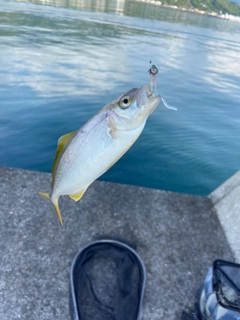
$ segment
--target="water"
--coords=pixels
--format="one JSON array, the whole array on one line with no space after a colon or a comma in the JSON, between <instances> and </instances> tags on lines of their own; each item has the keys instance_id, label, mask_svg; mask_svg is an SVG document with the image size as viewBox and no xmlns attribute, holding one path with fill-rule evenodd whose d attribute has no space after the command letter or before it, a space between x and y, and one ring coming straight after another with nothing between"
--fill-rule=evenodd
<instances>
[{"instance_id":1,"label":"water","mask_svg":"<svg viewBox=\"0 0 240 320\"><path fill-rule=\"evenodd\" d=\"M0 97L0 165L50 172L58 138L62 135L78 128L83 124L104 105L120 94L134 87L138 87L150 80L147 72L150 58L159 67L158 90L166 99L168 103L178 107L178 112L167 109L161 104L148 121L145 130L137 142L119 162L99 179L104 180L194 194L206 195L240 169L240 89L240 24L215 18L128 1L52 0L48 1L38 0L33 3L0 0Z\"/></svg>"}]
</instances>

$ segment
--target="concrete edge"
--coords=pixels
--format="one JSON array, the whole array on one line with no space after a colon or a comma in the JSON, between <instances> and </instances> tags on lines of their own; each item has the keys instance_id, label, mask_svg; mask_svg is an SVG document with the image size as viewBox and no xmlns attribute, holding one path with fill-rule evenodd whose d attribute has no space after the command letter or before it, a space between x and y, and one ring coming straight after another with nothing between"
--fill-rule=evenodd
<instances>
[{"instance_id":1,"label":"concrete edge","mask_svg":"<svg viewBox=\"0 0 240 320\"><path fill-rule=\"evenodd\" d=\"M211 200L215 209L220 223L225 233L227 240L234 255L236 262L240 263L240 201L240 171L239 171L221 185L208 196Z\"/></svg>"},{"instance_id":2,"label":"concrete edge","mask_svg":"<svg viewBox=\"0 0 240 320\"><path fill-rule=\"evenodd\" d=\"M227 180L211 193L210 194L209 196L213 204L214 205L228 195L236 188L239 186L240 186L240 171L238 171L231 177Z\"/></svg>"}]
</instances>

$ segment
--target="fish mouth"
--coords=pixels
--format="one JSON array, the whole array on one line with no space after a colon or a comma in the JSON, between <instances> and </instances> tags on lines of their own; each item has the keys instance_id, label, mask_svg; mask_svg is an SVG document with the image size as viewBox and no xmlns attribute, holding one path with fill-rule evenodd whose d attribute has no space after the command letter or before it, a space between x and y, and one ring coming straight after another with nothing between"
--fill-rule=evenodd
<instances>
[{"instance_id":1,"label":"fish mouth","mask_svg":"<svg viewBox=\"0 0 240 320\"><path fill-rule=\"evenodd\" d=\"M146 88L145 89L147 97L153 96L153 92L154 93L150 85L145 85Z\"/></svg>"},{"instance_id":2,"label":"fish mouth","mask_svg":"<svg viewBox=\"0 0 240 320\"><path fill-rule=\"evenodd\" d=\"M161 97L160 95L156 95L149 84L146 84L142 86L139 91L138 101L138 105L140 109L145 110L148 115L152 113L161 101Z\"/></svg>"}]
</instances>

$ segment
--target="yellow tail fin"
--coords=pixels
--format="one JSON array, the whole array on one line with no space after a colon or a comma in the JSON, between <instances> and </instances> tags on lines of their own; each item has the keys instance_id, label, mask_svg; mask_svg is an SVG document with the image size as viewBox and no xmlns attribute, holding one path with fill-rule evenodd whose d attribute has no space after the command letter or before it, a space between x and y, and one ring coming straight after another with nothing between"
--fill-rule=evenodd
<instances>
[{"instance_id":1,"label":"yellow tail fin","mask_svg":"<svg viewBox=\"0 0 240 320\"><path fill-rule=\"evenodd\" d=\"M60 222L63 227L63 225L62 218L59 207L58 203L58 199L57 197L56 201L53 202L50 197L48 193L38 192L38 194L46 199L50 200L52 203L54 207Z\"/></svg>"}]
</instances>

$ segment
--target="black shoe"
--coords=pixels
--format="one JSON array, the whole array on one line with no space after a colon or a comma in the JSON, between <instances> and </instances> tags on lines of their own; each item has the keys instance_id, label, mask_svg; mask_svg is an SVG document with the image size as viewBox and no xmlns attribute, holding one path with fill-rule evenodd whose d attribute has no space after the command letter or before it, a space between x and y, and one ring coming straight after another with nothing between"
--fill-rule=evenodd
<instances>
[{"instance_id":1,"label":"black shoe","mask_svg":"<svg viewBox=\"0 0 240 320\"><path fill-rule=\"evenodd\" d=\"M72 314L74 320L140 320L146 279L146 273L144 265L141 259L134 249L127 245L121 242L113 240L99 240L84 247L76 256L72 264L70 278Z\"/></svg>"}]
</instances>

